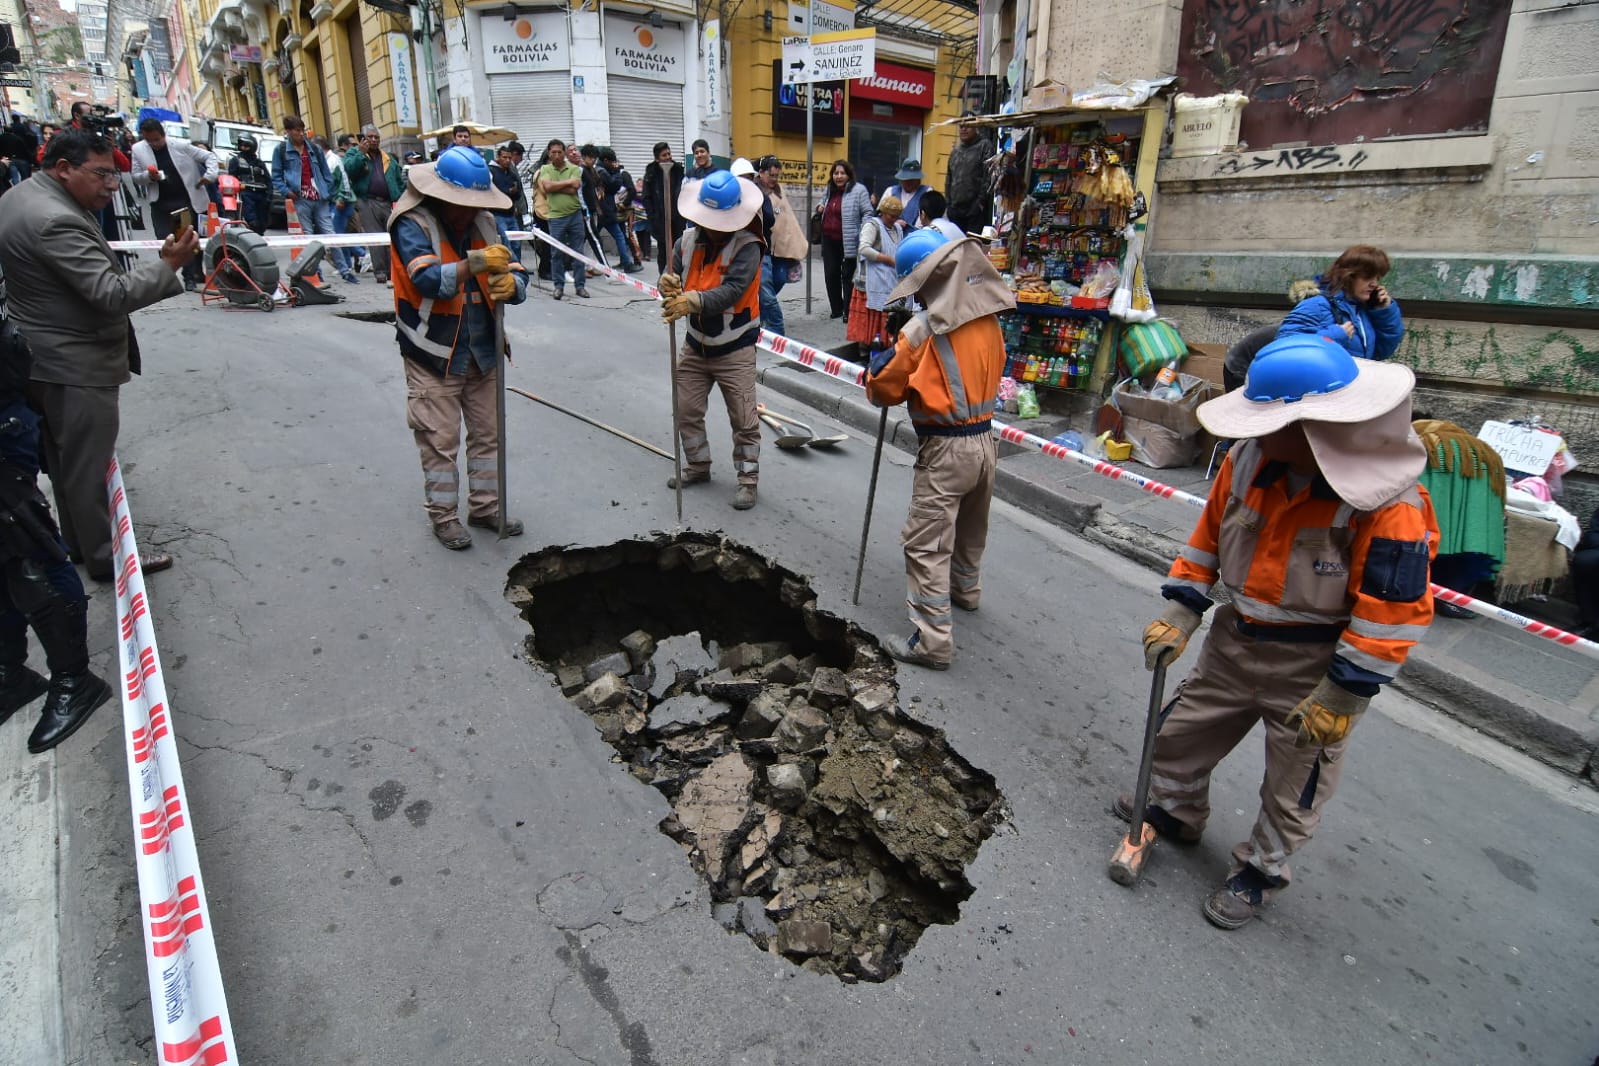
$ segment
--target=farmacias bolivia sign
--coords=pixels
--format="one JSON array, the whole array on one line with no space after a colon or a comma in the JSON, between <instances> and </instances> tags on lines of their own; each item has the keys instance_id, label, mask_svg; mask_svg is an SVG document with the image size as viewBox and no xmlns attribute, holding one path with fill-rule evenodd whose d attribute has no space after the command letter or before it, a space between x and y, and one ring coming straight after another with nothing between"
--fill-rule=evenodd
<instances>
[{"instance_id":1,"label":"farmacias bolivia sign","mask_svg":"<svg viewBox=\"0 0 1599 1066\"><path fill-rule=\"evenodd\" d=\"M680 27L669 23L659 27L609 14L605 18L606 67L608 75L679 84L685 83L685 34Z\"/></svg>"},{"instance_id":2,"label":"farmacias bolivia sign","mask_svg":"<svg viewBox=\"0 0 1599 1066\"><path fill-rule=\"evenodd\" d=\"M566 70L570 67L567 18L562 12L533 12L521 14L508 23L497 12L491 17L485 16L479 20L480 36L484 52L484 71L489 74L558 70Z\"/></svg>"}]
</instances>

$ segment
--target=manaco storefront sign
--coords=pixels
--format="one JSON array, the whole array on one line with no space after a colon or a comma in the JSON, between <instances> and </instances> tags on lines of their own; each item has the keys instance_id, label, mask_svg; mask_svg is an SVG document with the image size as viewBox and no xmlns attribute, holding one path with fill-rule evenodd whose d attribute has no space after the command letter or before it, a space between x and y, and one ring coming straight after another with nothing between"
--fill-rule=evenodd
<instances>
[{"instance_id":1,"label":"manaco storefront sign","mask_svg":"<svg viewBox=\"0 0 1599 1066\"><path fill-rule=\"evenodd\" d=\"M851 97L875 100L929 110L934 106L934 71L908 67L878 58L873 77L855 80L850 89Z\"/></svg>"},{"instance_id":2,"label":"manaco storefront sign","mask_svg":"<svg viewBox=\"0 0 1599 1066\"><path fill-rule=\"evenodd\" d=\"M611 75L679 84L685 83L685 35L681 28L670 24L658 27L607 14L604 23L607 74Z\"/></svg>"},{"instance_id":3,"label":"manaco storefront sign","mask_svg":"<svg viewBox=\"0 0 1599 1066\"><path fill-rule=\"evenodd\" d=\"M496 10L483 15L479 21L485 74L498 74L569 69L570 65L567 16L560 12L529 12L507 21Z\"/></svg>"}]
</instances>

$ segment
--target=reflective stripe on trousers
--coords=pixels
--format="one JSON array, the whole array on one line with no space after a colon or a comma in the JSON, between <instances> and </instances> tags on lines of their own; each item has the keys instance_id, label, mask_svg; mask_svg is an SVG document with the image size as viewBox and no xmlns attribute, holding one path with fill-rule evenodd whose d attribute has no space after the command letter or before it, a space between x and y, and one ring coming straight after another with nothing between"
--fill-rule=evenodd
<instances>
[{"instance_id":1,"label":"reflective stripe on trousers","mask_svg":"<svg viewBox=\"0 0 1599 1066\"><path fill-rule=\"evenodd\" d=\"M473 363L467 376L453 375L437 377L407 358L404 362L407 386L407 421L417 445L424 477L425 510L434 526L458 518L459 482L457 459L463 421L466 428L466 442L469 514L479 517L498 517L498 482L497 381L495 372L484 374Z\"/></svg>"},{"instance_id":2,"label":"reflective stripe on trousers","mask_svg":"<svg viewBox=\"0 0 1599 1066\"><path fill-rule=\"evenodd\" d=\"M732 430L734 467L739 484L756 485L759 473L760 425L758 419L756 389L756 355L753 347L711 359L697 354L685 344L680 350L674 374L678 403L678 427L683 446L686 472L708 472L712 464L712 455L704 424L712 384L720 388Z\"/></svg>"},{"instance_id":3,"label":"reflective stripe on trousers","mask_svg":"<svg viewBox=\"0 0 1599 1066\"><path fill-rule=\"evenodd\" d=\"M955 652L951 611L951 583L954 575L957 598L965 606L975 606L980 592L979 570L985 545L997 457L997 444L991 434L965 437L929 437L920 442L915 469L912 500L902 535L906 563L908 613L918 632L920 647L937 660L951 660Z\"/></svg>"}]
</instances>

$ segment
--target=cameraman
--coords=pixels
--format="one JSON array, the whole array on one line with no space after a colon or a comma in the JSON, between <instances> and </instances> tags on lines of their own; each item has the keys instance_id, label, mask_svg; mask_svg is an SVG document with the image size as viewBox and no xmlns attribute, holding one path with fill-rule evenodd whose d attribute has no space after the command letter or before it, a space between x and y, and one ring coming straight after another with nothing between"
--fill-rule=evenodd
<instances>
[{"instance_id":1,"label":"cameraman","mask_svg":"<svg viewBox=\"0 0 1599 1066\"><path fill-rule=\"evenodd\" d=\"M170 236L174 228L172 213L188 207L193 211L195 226L205 219L209 197L207 186L218 179L218 162L215 155L188 142L168 140L162 123L153 117L144 119L138 127L142 140L133 147L133 181L145 201L151 205L152 223L158 239ZM190 292L197 289L203 277L199 257L193 257L182 266L185 285Z\"/></svg>"},{"instance_id":2,"label":"cameraman","mask_svg":"<svg viewBox=\"0 0 1599 1066\"><path fill-rule=\"evenodd\" d=\"M129 173L132 165L129 156L115 145L117 129L126 134L125 122L118 115L114 122L110 121L110 110L103 105L94 105L84 102L77 102L71 106L71 122L64 129L75 129L86 132L100 134L113 142L113 156L117 170L125 174ZM96 213L102 230L108 241L120 240L121 236L115 206L110 202ZM41 164L43 159L45 148L41 150Z\"/></svg>"},{"instance_id":3,"label":"cameraman","mask_svg":"<svg viewBox=\"0 0 1599 1066\"><path fill-rule=\"evenodd\" d=\"M115 449L119 422L118 389L140 365L129 314L183 291L173 272L194 258L200 244L196 230L165 240L158 259L125 269L92 222L93 214L107 204L119 178L109 140L97 134L67 128L50 141L40 170L0 200L0 263L8 282L11 314L27 337L34 356L28 398L44 420L44 447L65 541L93 580L114 579L111 526L108 516L104 474ZM146 574L172 566L171 555L147 551L141 562Z\"/></svg>"}]
</instances>

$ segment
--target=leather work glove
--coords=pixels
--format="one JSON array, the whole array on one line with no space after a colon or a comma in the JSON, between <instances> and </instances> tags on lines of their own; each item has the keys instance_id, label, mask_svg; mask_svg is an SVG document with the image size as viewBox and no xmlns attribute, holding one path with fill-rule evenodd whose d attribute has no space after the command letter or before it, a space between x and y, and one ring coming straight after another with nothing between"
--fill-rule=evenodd
<instances>
[{"instance_id":1,"label":"leather work glove","mask_svg":"<svg viewBox=\"0 0 1599 1066\"><path fill-rule=\"evenodd\" d=\"M657 288L663 297L671 297L681 294L683 290L681 278L677 275L672 273L665 273L660 276L657 283Z\"/></svg>"},{"instance_id":2,"label":"leather work glove","mask_svg":"<svg viewBox=\"0 0 1599 1066\"><path fill-rule=\"evenodd\" d=\"M1323 678L1306 698L1301 701L1287 717L1286 725L1299 727L1295 747L1319 746L1324 747L1340 742L1348 736L1356 720L1367 708L1371 698L1357 696L1330 679Z\"/></svg>"},{"instance_id":3,"label":"leather work glove","mask_svg":"<svg viewBox=\"0 0 1599 1066\"><path fill-rule=\"evenodd\" d=\"M1174 600L1169 602L1163 614L1146 626L1143 636L1146 669L1153 671L1163 657L1168 665L1181 655L1189 639L1200 624L1202 616L1186 606Z\"/></svg>"},{"instance_id":4,"label":"leather work glove","mask_svg":"<svg viewBox=\"0 0 1599 1066\"><path fill-rule=\"evenodd\" d=\"M690 314L699 312L701 304L700 298L701 294L697 292L681 292L666 299L663 305L663 320L667 322L673 322Z\"/></svg>"},{"instance_id":5,"label":"leather work glove","mask_svg":"<svg viewBox=\"0 0 1599 1066\"><path fill-rule=\"evenodd\" d=\"M491 298L497 303L507 302L515 298L517 289L516 280L513 274L508 271L504 273L490 273L486 280L486 287Z\"/></svg>"},{"instance_id":6,"label":"leather work glove","mask_svg":"<svg viewBox=\"0 0 1599 1066\"><path fill-rule=\"evenodd\" d=\"M914 316L909 308L901 304L890 307L886 312L884 334L890 347L893 346L899 334Z\"/></svg>"},{"instance_id":7,"label":"leather work glove","mask_svg":"<svg viewBox=\"0 0 1599 1066\"><path fill-rule=\"evenodd\" d=\"M473 275L489 274L494 275L505 274L509 269L512 258L510 250L505 245L495 244L484 248L470 251L467 256L467 265L469 273Z\"/></svg>"}]
</instances>

